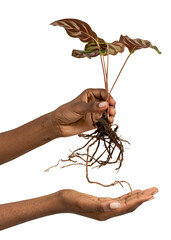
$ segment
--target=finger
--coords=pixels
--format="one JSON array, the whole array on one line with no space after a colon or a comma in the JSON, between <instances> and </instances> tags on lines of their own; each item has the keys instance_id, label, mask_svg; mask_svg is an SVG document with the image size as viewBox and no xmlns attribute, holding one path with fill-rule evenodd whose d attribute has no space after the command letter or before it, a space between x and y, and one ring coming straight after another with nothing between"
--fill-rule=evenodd
<instances>
[{"instance_id":1,"label":"finger","mask_svg":"<svg viewBox=\"0 0 171 240\"><path fill-rule=\"evenodd\" d=\"M143 190L143 194L153 194L153 195L157 193L158 192L158 188L154 187L151 188Z\"/></svg>"},{"instance_id":2,"label":"finger","mask_svg":"<svg viewBox=\"0 0 171 240\"><path fill-rule=\"evenodd\" d=\"M134 190L134 191L120 197L119 198L120 200L124 199L128 199L128 198L130 199L136 197L137 195L139 196L141 194L148 196L147 195L149 196L150 194L150 196L158 192L158 189L154 187L153 188L145 189L147 190L143 190L137 189L139 190Z\"/></svg>"},{"instance_id":3,"label":"finger","mask_svg":"<svg viewBox=\"0 0 171 240\"><path fill-rule=\"evenodd\" d=\"M127 198L131 196L135 196L134 195L138 193L136 192L141 192L143 191L138 189L136 190L135 190L124 195L114 199L117 200L122 200Z\"/></svg>"},{"instance_id":4,"label":"finger","mask_svg":"<svg viewBox=\"0 0 171 240\"><path fill-rule=\"evenodd\" d=\"M114 100L112 96L110 96L109 99L109 105L114 106L116 105L116 101Z\"/></svg>"},{"instance_id":5,"label":"finger","mask_svg":"<svg viewBox=\"0 0 171 240\"><path fill-rule=\"evenodd\" d=\"M87 95L89 92L91 94L92 92L95 97L96 98L100 100L105 100L103 101L107 100L107 94L105 89L97 89L89 88L91 89L87 89L86 91Z\"/></svg>"},{"instance_id":6,"label":"finger","mask_svg":"<svg viewBox=\"0 0 171 240\"><path fill-rule=\"evenodd\" d=\"M124 209L126 204L127 209L136 203L142 203L142 201L148 199L149 197L142 195L142 191L140 190L136 190L134 191L124 195L121 197L113 199L114 200L107 198L100 198L99 205L100 210L101 208L101 212L104 211L104 212L109 211L120 208L119 211ZM130 199L128 200L127 200L128 198ZM132 197L130 198L128 197ZM151 196L150 197L151 199Z\"/></svg>"},{"instance_id":7,"label":"finger","mask_svg":"<svg viewBox=\"0 0 171 240\"><path fill-rule=\"evenodd\" d=\"M121 205L119 201L114 201L110 199L111 200L103 201L105 200L99 201L97 202L96 205L95 211L103 213L104 212L112 211L112 210L120 208Z\"/></svg>"},{"instance_id":8,"label":"finger","mask_svg":"<svg viewBox=\"0 0 171 240\"><path fill-rule=\"evenodd\" d=\"M72 107L73 107L74 112L78 113L79 114L84 115L89 112L103 112L107 109L108 105L108 103L106 102L99 102L101 103L94 101L88 103L82 102L73 103Z\"/></svg>"},{"instance_id":9,"label":"finger","mask_svg":"<svg viewBox=\"0 0 171 240\"><path fill-rule=\"evenodd\" d=\"M112 107L114 106L109 106L109 115L113 117L116 115L116 110Z\"/></svg>"},{"instance_id":10,"label":"finger","mask_svg":"<svg viewBox=\"0 0 171 240\"><path fill-rule=\"evenodd\" d=\"M158 189L156 188L150 188L143 191L139 190L134 191L134 193L133 194L129 194L126 196L125 194L125 199L123 198L119 200L123 200L125 202L130 202L132 200L136 200L137 202L141 201L139 202L144 201L142 202L150 200L154 198L153 195L158 192Z\"/></svg>"},{"instance_id":11,"label":"finger","mask_svg":"<svg viewBox=\"0 0 171 240\"><path fill-rule=\"evenodd\" d=\"M141 193L143 192L137 192L135 195L131 196L130 197L126 199L122 199L121 203L121 207L123 211L130 211L128 210L133 209L135 210L138 206L142 204L143 202L148 201L154 198L153 195L145 195Z\"/></svg>"},{"instance_id":12,"label":"finger","mask_svg":"<svg viewBox=\"0 0 171 240\"><path fill-rule=\"evenodd\" d=\"M131 195L124 200L127 201L127 202L133 200L131 199L136 199L137 201L140 200L144 199L148 198L146 199L153 197L153 194L149 193L150 194L144 194L143 191L139 192L135 193L137 194Z\"/></svg>"}]
</instances>

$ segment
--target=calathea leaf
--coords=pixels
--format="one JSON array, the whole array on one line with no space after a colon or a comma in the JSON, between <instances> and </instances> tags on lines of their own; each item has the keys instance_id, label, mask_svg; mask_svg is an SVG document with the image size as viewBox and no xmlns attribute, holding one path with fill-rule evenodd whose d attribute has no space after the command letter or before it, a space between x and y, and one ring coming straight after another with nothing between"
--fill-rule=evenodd
<instances>
[{"instance_id":1,"label":"calathea leaf","mask_svg":"<svg viewBox=\"0 0 171 240\"><path fill-rule=\"evenodd\" d=\"M85 46L84 50L87 51L98 51L99 53L99 48L97 44L97 43L92 42L88 42ZM107 45L104 41L104 40L98 38L98 40L97 41L100 47L101 52L103 55L107 47Z\"/></svg>"},{"instance_id":2,"label":"calathea leaf","mask_svg":"<svg viewBox=\"0 0 171 240\"><path fill-rule=\"evenodd\" d=\"M118 41L115 41L111 43L104 43L99 42L100 47L101 51L101 54L106 56L107 54L115 55L119 52L123 52L125 47L122 43ZM99 49L96 43L87 43L85 46L85 51L98 51ZM107 45L109 46L108 50L107 49ZM108 51L108 53L106 52Z\"/></svg>"},{"instance_id":3,"label":"calathea leaf","mask_svg":"<svg viewBox=\"0 0 171 240\"><path fill-rule=\"evenodd\" d=\"M155 50L160 54L161 54L161 53L156 46L153 46L150 41L146 40L138 39L140 38L134 39L132 39L127 36L125 36L121 35L120 38L119 42L120 41L122 43L128 48L130 53L132 53L139 49L146 48L151 48Z\"/></svg>"},{"instance_id":4,"label":"calathea leaf","mask_svg":"<svg viewBox=\"0 0 171 240\"><path fill-rule=\"evenodd\" d=\"M106 56L108 54L115 55L119 52L123 52L125 47L121 42L117 41L115 41L111 43L106 43L100 42L99 38L98 41L98 42L100 46L101 52L102 55ZM73 56L79 58L89 57L87 58L95 57L99 55L99 49L96 43L90 42L86 44L85 47L84 51L77 50L73 50L72 55ZM107 46L108 44L108 48L107 50Z\"/></svg>"},{"instance_id":5,"label":"calathea leaf","mask_svg":"<svg viewBox=\"0 0 171 240\"><path fill-rule=\"evenodd\" d=\"M109 43L109 54L114 55L115 55L120 52L121 54L123 52L125 47L123 43L122 45L122 43L118 41L113 41L115 42ZM107 49L105 52L105 55L107 55Z\"/></svg>"},{"instance_id":6,"label":"calathea leaf","mask_svg":"<svg viewBox=\"0 0 171 240\"><path fill-rule=\"evenodd\" d=\"M72 52L72 56L77 58L81 58L88 57L90 60L92 56L93 57L94 57L99 55L99 51L87 51L75 50L75 48Z\"/></svg>"},{"instance_id":7,"label":"calathea leaf","mask_svg":"<svg viewBox=\"0 0 171 240\"><path fill-rule=\"evenodd\" d=\"M72 53L72 56L79 58L89 57L88 58L94 57L99 55L99 47L102 55L112 54L110 55L115 55L119 52L123 52L124 50L124 46L121 42L117 41L115 41L112 43L107 43L102 39L97 36L97 35L86 22L76 19L71 19L67 18L69 19L63 19L56 21L52 22L51 25L56 26L64 27L69 36L76 38L78 38L83 42L87 43L85 46L84 51L74 49ZM107 47L108 44L108 49Z\"/></svg>"},{"instance_id":8,"label":"calathea leaf","mask_svg":"<svg viewBox=\"0 0 171 240\"><path fill-rule=\"evenodd\" d=\"M78 38L83 42L96 42L98 38L97 35L86 22L76 19L71 19L67 18L69 19L64 19L52 22L51 25L56 26L64 27L69 36L76 38ZM100 40L104 41L103 39Z\"/></svg>"}]
</instances>

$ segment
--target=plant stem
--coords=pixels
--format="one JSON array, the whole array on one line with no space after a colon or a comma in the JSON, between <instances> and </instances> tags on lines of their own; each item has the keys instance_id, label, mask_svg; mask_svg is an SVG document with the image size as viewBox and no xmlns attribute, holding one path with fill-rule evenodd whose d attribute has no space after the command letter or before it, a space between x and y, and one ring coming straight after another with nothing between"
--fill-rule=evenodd
<instances>
[{"instance_id":1,"label":"plant stem","mask_svg":"<svg viewBox=\"0 0 171 240\"><path fill-rule=\"evenodd\" d=\"M104 80L105 88L108 94L108 83L106 81L106 76L107 78L106 73L106 69L105 64L104 57L101 53L101 49L99 44L97 40L96 39L92 37L92 38L96 43L98 47L101 61L102 68L103 72Z\"/></svg>"},{"instance_id":2,"label":"plant stem","mask_svg":"<svg viewBox=\"0 0 171 240\"><path fill-rule=\"evenodd\" d=\"M109 62L109 45L107 45L107 68L106 75L107 89L107 94L108 92L108 76Z\"/></svg>"},{"instance_id":3,"label":"plant stem","mask_svg":"<svg viewBox=\"0 0 171 240\"><path fill-rule=\"evenodd\" d=\"M105 87L106 85L106 78L104 66L103 62L102 57L100 46L98 42L95 38L91 36L91 37L96 43L98 47L101 61L102 69L103 71L104 81Z\"/></svg>"},{"instance_id":4,"label":"plant stem","mask_svg":"<svg viewBox=\"0 0 171 240\"><path fill-rule=\"evenodd\" d=\"M107 93L108 91L108 87L107 74L105 63L104 55L102 55L103 64L104 68L105 78L105 87Z\"/></svg>"},{"instance_id":5,"label":"plant stem","mask_svg":"<svg viewBox=\"0 0 171 240\"><path fill-rule=\"evenodd\" d=\"M105 89L106 87L106 81L105 68L102 58L102 56L100 46L98 42L94 39L95 40L97 45L99 49L100 56L103 73L104 79Z\"/></svg>"},{"instance_id":6,"label":"plant stem","mask_svg":"<svg viewBox=\"0 0 171 240\"><path fill-rule=\"evenodd\" d=\"M131 52L126 59L117 77L114 83L113 84L112 89L111 87L110 93L110 95L112 91L121 73L125 65L132 53L133 52Z\"/></svg>"},{"instance_id":7,"label":"plant stem","mask_svg":"<svg viewBox=\"0 0 171 240\"><path fill-rule=\"evenodd\" d=\"M105 81L107 81L107 80L106 76L107 77L106 73L106 69L104 56L103 54L102 57L103 63L105 75L106 77L105 76Z\"/></svg>"},{"instance_id":8,"label":"plant stem","mask_svg":"<svg viewBox=\"0 0 171 240\"><path fill-rule=\"evenodd\" d=\"M108 86L108 76L109 62L109 45L107 45L107 67L106 78L107 90L106 88L107 93L107 97L108 107L108 111L107 116L108 114L108 120L109 118L109 101L110 93L107 91L109 91Z\"/></svg>"}]
</instances>

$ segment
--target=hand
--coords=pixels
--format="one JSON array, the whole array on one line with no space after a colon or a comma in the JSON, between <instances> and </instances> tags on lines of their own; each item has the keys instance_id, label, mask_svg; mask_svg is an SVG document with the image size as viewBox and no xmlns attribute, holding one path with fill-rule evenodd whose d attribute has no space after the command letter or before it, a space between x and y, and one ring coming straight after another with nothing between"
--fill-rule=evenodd
<instances>
[{"instance_id":1,"label":"hand","mask_svg":"<svg viewBox=\"0 0 171 240\"><path fill-rule=\"evenodd\" d=\"M65 137L70 136L84 132L93 129L93 121L95 121L100 118L103 112L109 107L109 122L112 124L114 120L114 117L116 113L114 106L115 106L115 101L110 95L109 100L109 105L108 104L107 99L107 95L105 89L88 89L84 91L81 94L73 100L59 107L55 112L55 117L58 127L59 125L61 136Z\"/></svg>"},{"instance_id":2,"label":"hand","mask_svg":"<svg viewBox=\"0 0 171 240\"><path fill-rule=\"evenodd\" d=\"M157 188L154 187L149 189L143 190L136 190L120 197L116 198L100 198L90 195L78 192L74 190L62 190L58 192L60 194L61 198L61 212L66 212L73 213L91 218L102 221L117 216L132 212L137 208L144 202L153 199L154 197L153 195L158 192Z\"/></svg>"},{"instance_id":3,"label":"hand","mask_svg":"<svg viewBox=\"0 0 171 240\"><path fill-rule=\"evenodd\" d=\"M12 203L4 204L0 204L0 230L22 223L45 216L60 213L73 213L91 218L102 221L110 218L128 213L134 211L138 207L144 202L150 200L154 198L153 195L159 190L156 188L151 188L143 191L141 190L137 190L127 194L115 199L109 198L98 198L94 196L82 193L72 190L61 190L52 194L40 197Z\"/></svg>"}]
</instances>

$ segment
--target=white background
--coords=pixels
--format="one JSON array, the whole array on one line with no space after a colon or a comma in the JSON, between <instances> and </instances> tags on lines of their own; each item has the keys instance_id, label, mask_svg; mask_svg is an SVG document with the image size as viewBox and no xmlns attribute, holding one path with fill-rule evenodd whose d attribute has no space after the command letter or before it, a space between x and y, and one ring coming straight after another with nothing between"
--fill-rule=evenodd
<instances>
[{"instance_id":1,"label":"white background","mask_svg":"<svg viewBox=\"0 0 171 240\"><path fill-rule=\"evenodd\" d=\"M131 145L126 152L124 164L120 171L116 176L113 169L103 169L100 175L100 181L109 183L115 179L129 181L134 189L143 189L155 186L159 188L159 192L153 201L146 202L142 206L132 213L101 222L71 214L61 214L47 217L19 225L0 232L0 239L5 240L14 238L20 239L83 239L118 239L169 239L170 199L170 144L171 133L170 128L170 83L171 79L170 68L170 44L171 40L170 31L170 12L169 1L137 1L133 0L125 1L76 1L35 0L23 1L1 0L0 5L0 132L10 130L55 109L62 104L73 99L86 88L103 88L103 76L99 58L90 59L76 59L71 56L72 49L83 49L84 44L77 39L70 38L62 28L50 26L50 22L64 18L77 18L87 22L97 34L108 42L118 40L121 34L130 36L132 38L141 38L149 40L163 52L161 56L151 49L146 49L138 51L130 58L113 92L114 97L117 103L117 114L115 120L119 125L119 134L130 141ZM70 188L97 196L117 197L128 192L128 187L122 188L118 186L109 188L88 184L85 178L85 167L72 167L64 169L56 168L47 173L43 170L56 163L61 157L68 155L70 149L74 149L80 145L79 138L75 136L70 138L57 139L0 167L0 203L12 202L36 197L51 193L66 188ZM109 85L111 86L119 70L128 54L127 50L121 54L110 57ZM95 179L99 171L94 169L91 173L91 179Z\"/></svg>"}]
</instances>

